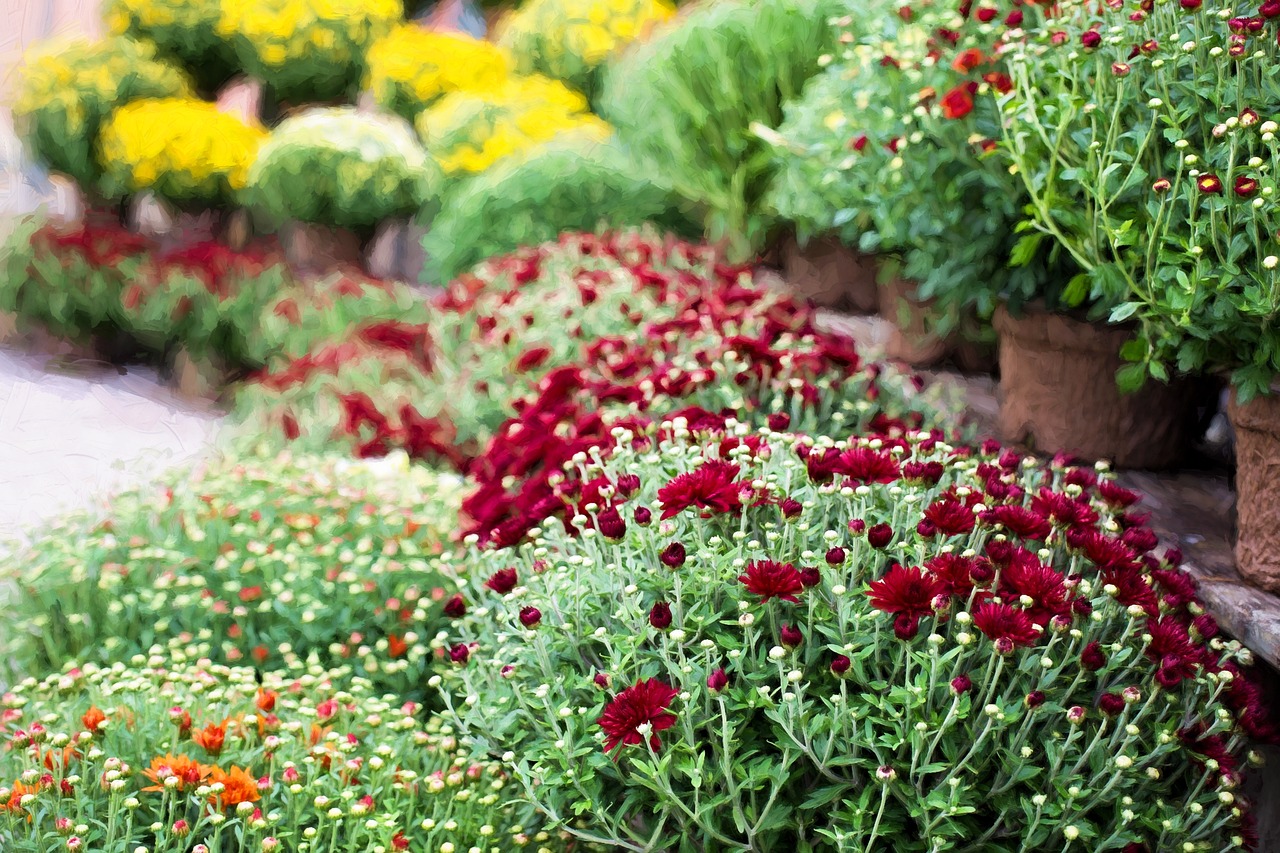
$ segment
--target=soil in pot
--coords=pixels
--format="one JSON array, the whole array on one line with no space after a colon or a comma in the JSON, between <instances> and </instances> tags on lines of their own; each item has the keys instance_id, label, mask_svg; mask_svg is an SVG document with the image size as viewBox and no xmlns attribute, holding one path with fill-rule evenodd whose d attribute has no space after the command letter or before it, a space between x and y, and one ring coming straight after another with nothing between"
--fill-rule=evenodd
<instances>
[{"instance_id":1,"label":"soil in pot","mask_svg":"<svg viewBox=\"0 0 1280 853\"><path fill-rule=\"evenodd\" d=\"M877 283L878 268L874 258L863 254L832 237L813 238L803 245L793 236L789 236L779 245L781 265L786 279L795 293L821 307L861 314L875 313L879 309L880 293Z\"/></svg>"},{"instance_id":2,"label":"soil in pot","mask_svg":"<svg viewBox=\"0 0 1280 853\"><path fill-rule=\"evenodd\" d=\"M1239 571L1250 582L1273 593L1280 593L1280 394L1272 393L1240 405L1233 390L1228 401L1228 415L1234 432L1236 464L1237 524L1236 560Z\"/></svg>"},{"instance_id":3,"label":"soil in pot","mask_svg":"<svg viewBox=\"0 0 1280 853\"><path fill-rule=\"evenodd\" d=\"M1107 461L1122 468L1155 469L1170 467L1183 459L1197 437L1197 411L1203 383L1178 378L1166 384L1150 381L1134 394L1122 394L1116 383L1116 373L1125 363L1120 355L1121 346L1133 336L1129 328L1090 323L1036 309L1016 317L1003 307L998 308L994 320L999 339L1000 403L998 430L1003 441L1027 445L1047 454L1064 451L1086 459Z\"/></svg>"}]
</instances>

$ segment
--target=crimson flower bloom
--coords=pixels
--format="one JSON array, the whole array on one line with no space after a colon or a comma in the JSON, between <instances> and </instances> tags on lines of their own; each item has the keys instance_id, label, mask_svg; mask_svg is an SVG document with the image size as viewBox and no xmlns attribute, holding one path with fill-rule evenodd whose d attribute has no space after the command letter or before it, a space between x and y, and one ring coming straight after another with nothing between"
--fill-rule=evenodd
<instances>
[{"instance_id":1,"label":"crimson flower bloom","mask_svg":"<svg viewBox=\"0 0 1280 853\"><path fill-rule=\"evenodd\" d=\"M975 48L970 48L959 53L952 63L952 69L960 73L966 73L980 66L985 62L985 57L981 49Z\"/></svg>"},{"instance_id":2,"label":"crimson flower bloom","mask_svg":"<svg viewBox=\"0 0 1280 853\"><path fill-rule=\"evenodd\" d=\"M941 106L944 117L953 120L963 118L973 111L974 104L973 97L962 84L950 90L941 100Z\"/></svg>"},{"instance_id":3,"label":"crimson flower bloom","mask_svg":"<svg viewBox=\"0 0 1280 853\"><path fill-rule=\"evenodd\" d=\"M669 604L660 600L652 606L649 616L649 621L652 627L659 630L664 630L670 626L672 621L672 613Z\"/></svg>"},{"instance_id":4,"label":"crimson flower bloom","mask_svg":"<svg viewBox=\"0 0 1280 853\"><path fill-rule=\"evenodd\" d=\"M988 510L982 514L983 522L994 525L998 524L1022 538L1044 541L1052 530L1048 520L1038 513L1021 506L1005 505Z\"/></svg>"},{"instance_id":5,"label":"crimson flower bloom","mask_svg":"<svg viewBox=\"0 0 1280 853\"><path fill-rule=\"evenodd\" d=\"M1086 49L1093 49L1098 47L1102 41L1102 36L1097 30L1089 30L1082 34L1080 39L1082 46Z\"/></svg>"},{"instance_id":6,"label":"crimson flower bloom","mask_svg":"<svg viewBox=\"0 0 1280 853\"><path fill-rule=\"evenodd\" d=\"M678 694L678 690L657 679L649 679L638 683L620 692L606 707L597 724L606 732L605 752L609 753L622 745L638 745L644 743L646 733L650 747L656 750L661 745L657 733L670 728L676 724L676 716L665 709ZM643 727L647 728L644 734L639 730Z\"/></svg>"},{"instance_id":7,"label":"crimson flower bloom","mask_svg":"<svg viewBox=\"0 0 1280 853\"><path fill-rule=\"evenodd\" d=\"M1197 186L1202 193L1214 195L1222 194L1223 186L1221 179L1217 176L1211 174L1202 176L1197 179Z\"/></svg>"},{"instance_id":8,"label":"crimson flower bloom","mask_svg":"<svg viewBox=\"0 0 1280 853\"><path fill-rule=\"evenodd\" d=\"M461 594L456 594L447 600L443 608L444 615L451 618L459 618L465 615L467 611L465 600Z\"/></svg>"},{"instance_id":9,"label":"crimson flower bloom","mask_svg":"<svg viewBox=\"0 0 1280 853\"><path fill-rule=\"evenodd\" d=\"M518 581L518 576L515 568L505 568L496 572L485 582L485 586L500 594L505 594L511 592L515 587Z\"/></svg>"},{"instance_id":10,"label":"crimson flower bloom","mask_svg":"<svg viewBox=\"0 0 1280 853\"><path fill-rule=\"evenodd\" d=\"M975 519L972 509L954 498L946 496L927 507L924 513L924 518L932 523L937 532L944 536L950 536L966 534L972 531L975 525Z\"/></svg>"},{"instance_id":11,"label":"crimson flower bloom","mask_svg":"<svg viewBox=\"0 0 1280 853\"><path fill-rule=\"evenodd\" d=\"M738 578L750 593L760 596L761 604L772 598L798 603L797 595L803 591L804 587L802 575L793 564L766 560L748 562L745 573Z\"/></svg>"},{"instance_id":12,"label":"crimson flower bloom","mask_svg":"<svg viewBox=\"0 0 1280 853\"><path fill-rule=\"evenodd\" d=\"M973 618L973 625L992 641L1007 640L1016 645L1030 646L1037 639L1038 635L1029 616L1023 611L1006 604L998 604L989 602L979 607Z\"/></svg>"},{"instance_id":13,"label":"crimson flower bloom","mask_svg":"<svg viewBox=\"0 0 1280 853\"><path fill-rule=\"evenodd\" d=\"M663 507L662 519L667 519L690 507L698 507L715 513L727 513L737 511L742 506L739 494L740 484L735 481L740 470L739 466L717 460L708 462L695 471L677 476L657 493Z\"/></svg>"},{"instance_id":14,"label":"crimson flower bloom","mask_svg":"<svg viewBox=\"0 0 1280 853\"><path fill-rule=\"evenodd\" d=\"M919 567L905 568L895 563L881 578L870 585L869 594L871 606L886 612L917 618L933 613L932 600L944 590L942 584L930 574Z\"/></svg>"},{"instance_id":15,"label":"crimson flower bloom","mask_svg":"<svg viewBox=\"0 0 1280 853\"><path fill-rule=\"evenodd\" d=\"M1236 195L1246 198L1251 196L1256 193L1259 187L1259 182L1255 179L1241 175L1236 177L1234 184L1234 191Z\"/></svg>"}]
</instances>

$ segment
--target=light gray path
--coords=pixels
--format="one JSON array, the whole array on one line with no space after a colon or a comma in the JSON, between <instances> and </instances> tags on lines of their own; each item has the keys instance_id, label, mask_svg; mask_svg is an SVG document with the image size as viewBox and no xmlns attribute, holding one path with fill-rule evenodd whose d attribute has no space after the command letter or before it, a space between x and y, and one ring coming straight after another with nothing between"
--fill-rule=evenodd
<instances>
[{"instance_id":1,"label":"light gray path","mask_svg":"<svg viewBox=\"0 0 1280 853\"><path fill-rule=\"evenodd\" d=\"M62 365L58 360L0 349L0 539L23 538L41 522L67 511L106 504L112 492L154 481L171 467L192 466L211 455L221 420L219 412L184 401L159 384L157 377L149 370L131 368L122 376L116 368L89 361Z\"/></svg>"}]
</instances>

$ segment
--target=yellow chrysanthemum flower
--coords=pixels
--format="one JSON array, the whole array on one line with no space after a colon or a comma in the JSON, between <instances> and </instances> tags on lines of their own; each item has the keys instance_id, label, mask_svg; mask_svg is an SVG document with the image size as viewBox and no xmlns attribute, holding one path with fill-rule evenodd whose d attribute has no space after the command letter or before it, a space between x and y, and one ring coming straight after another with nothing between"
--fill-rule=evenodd
<instances>
[{"instance_id":1,"label":"yellow chrysanthemum flower","mask_svg":"<svg viewBox=\"0 0 1280 853\"><path fill-rule=\"evenodd\" d=\"M135 192L149 190L175 200L220 201L246 185L250 166L267 135L262 128L248 124L209 103L189 98L172 98L139 101L118 109L103 128L100 142L102 159L109 174Z\"/></svg>"},{"instance_id":2,"label":"yellow chrysanthemum flower","mask_svg":"<svg viewBox=\"0 0 1280 853\"><path fill-rule=\"evenodd\" d=\"M366 88L372 91L379 105L411 118L440 97L452 91L489 91L501 85L508 75L511 63L505 52L490 43L459 34L431 32L416 26L406 25L397 28L374 44L367 57Z\"/></svg>"}]
</instances>

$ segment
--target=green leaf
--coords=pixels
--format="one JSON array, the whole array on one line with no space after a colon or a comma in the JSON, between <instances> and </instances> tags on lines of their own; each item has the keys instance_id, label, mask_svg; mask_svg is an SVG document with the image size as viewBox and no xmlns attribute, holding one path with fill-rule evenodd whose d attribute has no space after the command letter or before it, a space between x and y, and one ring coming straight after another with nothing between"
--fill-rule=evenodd
<instances>
[{"instance_id":1,"label":"green leaf","mask_svg":"<svg viewBox=\"0 0 1280 853\"><path fill-rule=\"evenodd\" d=\"M1124 393L1131 393L1137 391L1145 383L1147 375L1147 368L1145 364L1131 364L1118 369L1116 376L1117 385Z\"/></svg>"},{"instance_id":2,"label":"green leaf","mask_svg":"<svg viewBox=\"0 0 1280 853\"><path fill-rule=\"evenodd\" d=\"M1121 323L1130 318L1134 315L1141 304L1137 302L1125 302L1115 307L1108 318L1108 322L1113 323Z\"/></svg>"}]
</instances>

